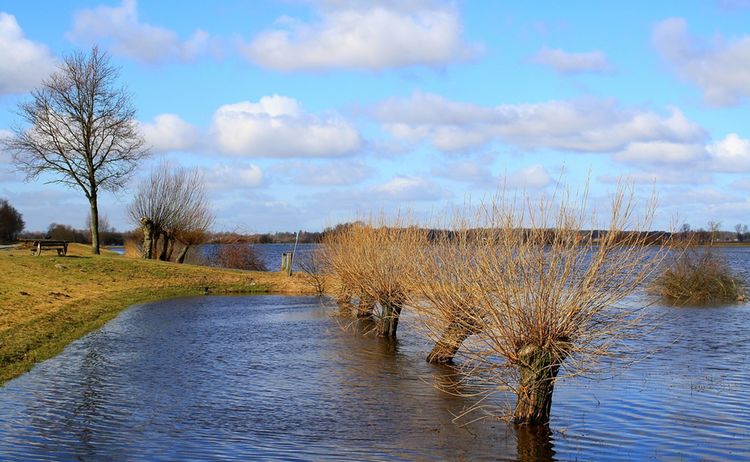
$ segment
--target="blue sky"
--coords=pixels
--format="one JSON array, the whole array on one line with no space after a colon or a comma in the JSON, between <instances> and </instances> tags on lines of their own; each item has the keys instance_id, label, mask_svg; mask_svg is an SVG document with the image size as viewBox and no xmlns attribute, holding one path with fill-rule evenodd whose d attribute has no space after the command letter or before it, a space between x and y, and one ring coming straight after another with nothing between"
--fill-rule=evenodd
<instances>
[{"instance_id":1,"label":"blue sky","mask_svg":"<svg viewBox=\"0 0 750 462\"><path fill-rule=\"evenodd\" d=\"M593 2L488 2L316 0L192 2L174 1L0 1L0 137L19 122L13 110L53 68L60 57L98 42L121 69L121 80L132 92L141 128L154 156L136 172L130 189L102 197L101 209L117 229L131 229L126 210L137 181L162 160L202 170L216 214L216 229L252 232L322 228L373 210L411 209L423 215L494 193L501 186L534 195L551 194L559 181L573 189L589 179L594 204L613 191L619 178L633 182L644 196L656 186L660 208L655 228L666 228L675 218L696 228L718 220L726 230L750 220L750 0ZM84 227L88 207L80 192L40 181L28 183L13 168L9 153L0 152L0 193L22 212L30 230L45 229L51 221Z\"/></svg>"}]
</instances>

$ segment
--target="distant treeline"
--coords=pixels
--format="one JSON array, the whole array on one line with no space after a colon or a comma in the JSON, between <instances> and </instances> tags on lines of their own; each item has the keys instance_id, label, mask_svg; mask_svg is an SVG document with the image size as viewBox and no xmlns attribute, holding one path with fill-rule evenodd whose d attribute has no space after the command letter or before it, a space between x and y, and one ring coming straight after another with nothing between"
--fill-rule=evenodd
<instances>
[{"instance_id":1,"label":"distant treeline","mask_svg":"<svg viewBox=\"0 0 750 462\"><path fill-rule=\"evenodd\" d=\"M707 244L721 242L737 242L750 241L750 237L745 233L738 233L723 231L707 231L702 229L695 231L682 231L675 233L671 233L663 231L651 231L643 233L647 235L646 241L650 243L659 243L672 236L678 239L692 242L696 244ZM295 242L296 232L261 233L249 234L234 232L216 232L209 234L208 243L215 243L286 244ZM90 229L77 229L67 225L51 223L46 231L26 232L19 235L20 238L35 239L45 238L80 243L90 243ZM322 232L306 231L301 231L299 235L299 243L321 243L327 234L334 233L351 226L364 226L363 222L348 222L325 228ZM120 232L103 222L100 226L100 239L103 245L123 245L125 240L131 235L137 240L138 231ZM598 241L605 231L601 230L580 231L580 239ZM440 229L433 229L423 228L430 240L446 235L451 238L452 231ZM555 237L555 229L549 229L547 236L547 241L552 242ZM477 228L476 233L487 236ZM523 229L518 232L527 232Z\"/></svg>"},{"instance_id":2,"label":"distant treeline","mask_svg":"<svg viewBox=\"0 0 750 462\"><path fill-rule=\"evenodd\" d=\"M700 229L696 231L682 231L675 233L663 231L651 231L638 233L645 236L645 242L652 244L659 244L671 237L701 245L720 242L741 242L750 240L743 234L724 231L708 231ZM296 232L283 232L252 234L230 233L212 233L209 242L214 243L235 243L240 242L256 244L281 243L295 243ZM301 231L299 237L299 243L321 243L326 235L353 226L364 226L363 222L358 221L339 224L333 227L327 227L321 232ZM579 232L581 241L591 240L596 243L607 231L601 230L587 230ZM424 228L424 232L428 234L428 238L432 240L445 236L452 237L453 232L449 230L428 228ZM554 241L556 234L555 229L550 229L546 235L546 241L550 243ZM478 229L474 231L477 235L487 236L485 232ZM622 232L623 240L633 235L626 232ZM521 229L517 231L526 234L527 230ZM468 235L472 235L471 230Z\"/></svg>"}]
</instances>

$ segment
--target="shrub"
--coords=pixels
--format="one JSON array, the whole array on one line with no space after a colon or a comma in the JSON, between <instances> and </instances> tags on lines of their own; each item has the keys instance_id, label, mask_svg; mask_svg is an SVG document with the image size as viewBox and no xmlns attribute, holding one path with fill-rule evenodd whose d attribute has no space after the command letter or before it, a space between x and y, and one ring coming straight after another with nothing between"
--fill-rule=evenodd
<instances>
[{"instance_id":1,"label":"shrub","mask_svg":"<svg viewBox=\"0 0 750 462\"><path fill-rule=\"evenodd\" d=\"M260 271L266 271L268 270L263 261L259 258L251 245L244 243L234 243L230 244L221 244L218 249L214 258L212 266L217 266L225 268Z\"/></svg>"},{"instance_id":2,"label":"shrub","mask_svg":"<svg viewBox=\"0 0 750 462\"><path fill-rule=\"evenodd\" d=\"M675 256L664 272L655 279L652 287L652 291L666 300L670 303L681 305L691 304L696 305L740 301L745 299L743 281L732 272L724 258L719 255L710 247L701 249L691 246Z\"/></svg>"}]
</instances>

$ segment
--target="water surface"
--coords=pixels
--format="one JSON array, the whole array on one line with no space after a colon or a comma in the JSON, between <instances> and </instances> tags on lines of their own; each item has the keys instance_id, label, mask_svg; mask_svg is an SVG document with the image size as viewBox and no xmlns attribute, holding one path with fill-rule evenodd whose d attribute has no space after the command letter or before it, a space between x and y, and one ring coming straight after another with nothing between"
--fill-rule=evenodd
<instances>
[{"instance_id":1,"label":"water surface","mask_svg":"<svg viewBox=\"0 0 750 462\"><path fill-rule=\"evenodd\" d=\"M750 305L693 308L649 307L649 312L661 320L655 331L632 346L650 354L625 370L614 366L596 381L578 377L561 380L555 391L550 435L524 431L490 418L459 428L451 419L474 401L440 392L432 386L451 372L423 362L430 345L418 336L407 318L401 327L396 345L345 330L330 315L332 308L314 297L248 296L180 298L133 307L102 328L69 345L63 353L0 388L0 460L90 460L113 459L199 460L220 458L282 460L750 460L750 341ZM740 271L749 254L745 248L727 252L732 265ZM513 397L499 394L489 404L511 406Z\"/></svg>"}]
</instances>

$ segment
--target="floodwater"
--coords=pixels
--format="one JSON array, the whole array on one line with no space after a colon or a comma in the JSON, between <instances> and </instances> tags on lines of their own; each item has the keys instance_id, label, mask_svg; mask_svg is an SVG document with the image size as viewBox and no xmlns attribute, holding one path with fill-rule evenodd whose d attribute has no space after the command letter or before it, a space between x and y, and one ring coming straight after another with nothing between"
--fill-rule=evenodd
<instances>
[{"instance_id":1,"label":"floodwater","mask_svg":"<svg viewBox=\"0 0 750 462\"><path fill-rule=\"evenodd\" d=\"M647 310L660 320L658 327L633 347L647 355L624 370L617 367L593 380L581 377L565 378L556 387L549 434L519 429L495 419L486 419L461 427L451 420L474 402L472 398L458 397L436 390L434 382L447 380L450 370L428 365L423 361L430 347L414 330L408 319L399 327L400 340L394 344L346 330L330 315L333 307L314 297L244 296L179 298L133 307L102 328L72 343L63 353L0 388L0 460L205 460L210 459L283 460L750 460L750 304L699 308L652 306ZM750 261L748 251L740 248L728 257L733 266ZM497 394L487 404L512 407L512 396Z\"/></svg>"}]
</instances>

